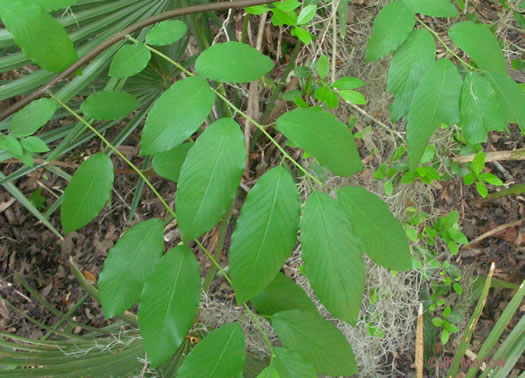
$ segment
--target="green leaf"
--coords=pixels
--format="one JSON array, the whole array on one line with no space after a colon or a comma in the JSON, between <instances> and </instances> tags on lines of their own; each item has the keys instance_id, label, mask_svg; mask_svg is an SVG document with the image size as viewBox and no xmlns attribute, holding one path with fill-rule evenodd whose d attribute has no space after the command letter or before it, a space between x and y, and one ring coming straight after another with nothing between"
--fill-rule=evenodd
<instances>
[{"instance_id":1,"label":"green leaf","mask_svg":"<svg viewBox=\"0 0 525 378\"><path fill-rule=\"evenodd\" d=\"M122 313L138 302L146 279L153 269L156 263L161 257L164 250L163 230L164 225L161 219L151 219L136 224L123 235L109 252L99 277L98 284L100 299L104 312L105 318L109 319Z\"/></svg>"},{"instance_id":2,"label":"green leaf","mask_svg":"<svg viewBox=\"0 0 525 378\"><path fill-rule=\"evenodd\" d=\"M81 111L86 115L96 120L112 121L122 119L129 115L139 107L140 103L134 96L126 92L112 91L102 91L91 95L81 104Z\"/></svg>"},{"instance_id":3,"label":"green leaf","mask_svg":"<svg viewBox=\"0 0 525 378\"><path fill-rule=\"evenodd\" d=\"M365 105L367 102L365 97L360 93L356 91L350 90L342 90L338 92L339 96L345 100L351 103L361 105Z\"/></svg>"},{"instance_id":4,"label":"green leaf","mask_svg":"<svg viewBox=\"0 0 525 378\"><path fill-rule=\"evenodd\" d=\"M448 31L449 37L457 46L468 54L476 63L480 69L501 74L507 74L505 58L499 46L498 41L487 26L468 21L455 23Z\"/></svg>"},{"instance_id":5,"label":"green leaf","mask_svg":"<svg viewBox=\"0 0 525 378\"><path fill-rule=\"evenodd\" d=\"M384 191L387 196L391 196L393 192L393 184L391 180L384 182Z\"/></svg>"},{"instance_id":6,"label":"green leaf","mask_svg":"<svg viewBox=\"0 0 525 378\"><path fill-rule=\"evenodd\" d=\"M298 191L291 176L283 167L277 166L264 174L250 191L243 206L232 237L229 255L231 277L238 304L242 304L262 291L275 277L286 260L291 254L296 244L300 213L300 207Z\"/></svg>"},{"instance_id":7,"label":"green leaf","mask_svg":"<svg viewBox=\"0 0 525 378\"><path fill-rule=\"evenodd\" d=\"M278 273L274 280L260 293L250 301L260 315L271 316L275 313L295 309L305 311L317 312L316 308L312 301L306 294L304 290L296 284L289 278L282 273Z\"/></svg>"},{"instance_id":8,"label":"green leaf","mask_svg":"<svg viewBox=\"0 0 525 378\"><path fill-rule=\"evenodd\" d=\"M146 43L150 45L162 46L172 44L183 38L187 31L187 26L184 22L177 20L168 20L160 23L156 25L147 33L146 38Z\"/></svg>"},{"instance_id":9,"label":"green leaf","mask_svg":"<svg viewBox=\"0 0 525 378\"><path fill-rule=\"evenodd\" d=\"M50 99L44 98L32 102L14 115L9 124L8 128L11 134L18 137L32 135L48 122L52 117L56 110L56 105L54 101Z\"/></svg>"},{"instance_id":10,"label":"green leaf","mask_svg":"<svg viewBox=\"0 0 525 378\"><path fill-rule=\"evenodd\" d=\"M49 147L47 145L44 141L37 137L31 136L19 140L23 148L27 151L37 153L41 153L50 151Z\"/></svg>"},{"instance_id":11,"label":"green leaf","mask_svg":"<svg viewBox=\"0 0 525 378\"><path fill-rule=\"evenodd\" d=\"M245 345L243 333L239 323L229 323L219 328L212 332L196 345L189 355L185 358L181 367L177 372L177 377L241 377L245 360Z\"/></svg>"},{"instance_id":12,"label":"green leaf","mask_svg":"<svg viewBox=\"0 0 525 378\"><path fill-rule=\"evenodd\" d=\"M55 11L60 9L64 9L73 5L77 3L79 1L77 0L32 0L33 3L38 4L46 11L51 12L51 11Z\"/></svg>"},{"instance_id":13,"label":"green leaf","mask_svg":"<svg viewBox=\"0 0 525 378\"><path fill-rule=\"evenodd\" d=\"M273 15L272 16L272 24L275 26L288 25L292 26L296 26L297 24L297 14L293 11L284 11L280 9L276 8L273 8L272 11ZM275 3L278 4L282 4L280 3Z\"/></svg>"},{"instance_id":14,"label":"green leaf","mask_svg":"<svg viewBox=\"0 0 525 378\"><path fill-rule=\"evenodd\" d=\"M280 378L280 375L276 368L269 366L263 370L258 376L257 374L257 378Z\"/></svg>"},{"instance_id":15,"label":"green leaf","mask_svg":"<svg viewBox=\"0 0 525 378\"><path fill-rule=\"evenodd\" d=\"M234 198L243 172L246 158L246 152L244 144L244 137L237 123L231 119L223 118L210 125L198 139L188 153L187 157L181 169L175 201L179 226L183 240L188 241L200 236L216 225L227 210Z\"/></svg>"},{"instance_id":16,"label":"green leaf","mask_svg":"<svg viewBox=\"0 0 525 378\"><path fill-rule=\"evenodd\" d=\"M282 343L292 351L297 352L302 358L313 366L317 374L336 376L350 376L359 372L357 367L351 347L344 336L333 324L326 320L316 313L296 310L280 312L272 316L271 322Z\"/></svg>"},{"instance_id":17,"label":"green leaf","mask_svg":"<svg viewBox=\"0 0 525 378\"><path fill-rule=\"evenodd\" d=\"M115 78L126 78L137 74L143 70L147 65L151 57L151 53L144 45L140 44L133 45L127 44L119 49L113 58L109 72L109 76Z\"/></svg>"},{"instance_id":18,"label":"green leaf","mask_svg":"<svg viewBox=\"0 0 525 378\"><path fill-rule=\"evenodd\" d=\"M486 142L487 138L487 133L491 130L495 130L502 131L506 125L506 121L505 116L502 111L500 101L497 97L495 91L488 80L477 73L469 72L465 76L461 97L461 102L460 125L463 130L464 137L469 143L473 144Z\"/></svg>"},{"instance_id":19,"label":"green leaf","mask_svg":"<svg viewBox=\"0 0 525 378\"><path fill-rule=\"evenodd\" d=\"M297 377L306 378L317 378L314 367L308 362L303 359L300 354L290 350L291 349L278 347L272 349L273 355L270 367L275 368L280 378L293 378Z\"/></svg>"},{"instance_id":20,"label":"green leaf","mask_svg":"<svg viewBox=\"0 0 525 378\"><path fill-rule=\"evenodd\" d=\"M103 208L110 197L114 179L113 166L110 158L106 155L102 153L96 153L83 162L74 174L65 190L61 210L61 222L65 234L76 230L84 226L97 216Z\"/></svg>"},{"instance_id":21,"label":"green leaf","mask_svg":"<svg viewBox=\"0 0 525 378\"><path fill-rule=\"evenodd\" d=\"M403 0L406 5L414 12L429 16L438 17L455 17L459 15L456 9L453 4L451 4L449 0Z\"/></svg>"},{"instance_id":22,"label":"green leaf","mask_svg":"<svg viewBox=\"0 0 525 378\"><path fill-rule=\"evenodd\" d=\"M323 79L328 75L329 71L329 61L327 56L325 55L321 55L318 60L316 66L317 72L320 78Z\"/></svg>"},{"instance_id":23,"label":"green leaf","mask_svg":"<svg viewBox=\"0 0 525 378\"><path fill-rule=\"evenodd\" d=\"M443 329L441 335L441 341L443 345L447 344L448 343L450 334L448 330L447 329Z\"/></svg>"},{"instance_id":24,"label":"green leaf","mask_svg":"<svg viewBox=\"0 0 525 378\"><path fill-rule=\"evenodd\" d=\"M189 77L175 83L161 95L149 113L145 123L141 141L141 155L149 155L170 150L180 144L194 133L205 120L211 111L215 100L215 96L205 79L197 77Z\"/></svg>"},{"instance_id":25,"label":"green leaf","mask_svg":"<svg viewBox=\"0 0 525 378\"><path fill-rule=\"evenodd\" d=\"M353 77L344 77L337 80L333 83L330 85L333 89L334 88L342 90L346 90L353 89L361 87L365 85L365 82L357 78Z\"/></svg>"},{"instance_id":26,"label":"green leaf","mask_svg":"<svg viewBox=\"0 0 525 378\"><path fill-rule=\"evenodd\" d=\"M472 161L472 169L475 175L477 176L483 171L485 163L486 153L482 151L481 151L476 154L476 155Z\"/></svg>"},{"instance_id":27,"label":"green leaf","mask_svg":"<svg viewBox=\"0 0 525 378\"><path fill-rule=\"evenodd\" d=\"M273 69L274 65L271 59L263 55L257 50L246 44L239 42L227 42L215 44L201 53L197 59L195 66L197 73L205 78L221 82L240 83L247 83L258 79Z\"/></svg>"},{"instance_id":28,"label":"green leaf","mask_svg":"<svg viewBox=\"0 0 525 378\"><path fill-rule=\"evenodd\" d=\"M42 68L52 72L60 72L64 70L77 60L78 57L72 42L63 26L48 13L43 10L39 5L22 0L8 0L0 3L0 16L6 28L12 35L17 45L21 48L25 55Z\"/></svg>"},{"instance_id":29,"label":"green leaf","mask_svg":"<svg viewBox=\"0 0 525 378\"><path fill-rule=\"evenodd\" d=\"M300 12L297 19L297 24L299 25L303 25L310 22L313 18L315 15L317 9L316 5L311 4L304 7Z\"/></svg>"},{"instance_id":30,"label":"green leaf","mask_svg":"<svg viewBox=\"0 0 525 378\"><path fill-rule=\"evenodd\" d=\"M525 106L522 105L525 103L525 92L521 90L518 84L507 75L502 75L490 72L486 75L496 92L497 97L500 99L501 106L505 113L507 122L514 122L519 124L522 133L525 133Z\"/></svg>"},{"instance_id":31,"label":"green leaf","mask_svg":"<svg viewBox=\"0 0 525 378\"><path fill-rule=\"evenodd\" d=\"M501 186L505 184L496 176L490 173L483 173L479 175L480 179L492 185Z\"/></svg>"},{"instance_id":32,"label":"green leaf","mask_svg":"<svg viewBox=\"0 0 525 378\"><path fill-rule=\"evenodd\" d=\"M443 324L443 319L439 318L440 317L436 317L432 319L432 322L435 327L441 327Z\"/></svg>"},{"instance_id":33,"label":"green leaf","mask_svg":"<svg viewBox=\"0 0 525 378\"><path fill-rule=\"evenodd\" d=\"M138 314L139 327L148 359L153 367L157 367L161 363L165 361L174 353L184 340L193 323L200 300L200 287L201 283L199 266L191 250L187 246L181 245L168 251L157 263L154 269L148 276L140 297L140 304Z\"/></svg>"},{"instance_id":34,"label":"green leaf","mask_svg":"<svg viewBox=\"0 0 525 378\"><path fill-rule=\"evenodd\" d=\"M349 218L355 233L362 243L366 253L373 261L382 266L394 270L407 270L412 268L410 249L406 235L402 225L393 215L386 204L377 196L360 187L343 187L337 191L337 197L339 202Z\"/></svg>"},{"instance_id":35,"label":"green leaf","mask_svg":"<svg viewBox=\"0 0 525 378\"><path fill-rule=\"evenodd\" d=\"M345 124L337 121L332 115L309 108L308 109L300 108L286 113L279 117L277 121L277 127L290 141L310 154L314 157L323 165L336 174L342 176L350 176L362 170L363 166L352 134Z\"/></svg>"},{"instance_id":36,"label":"green leaf","mask_svg":"<svg viewBox=\"0 0 525 378\"><path fill-rule=\"evenodd\" d=\"M358 240L352 232L352 227L344 211L336 201L324 193L315 191L308 199L304 208L301 223L301 240L302 252L306 274L316 295L319 299L334 316L355 326L360 309L365 276L365 269Z\"/></svg>"},{"instance_id":37,"label":"green leaf","mask_svg":"<svg viewBox=\"0 0 525 378\"><path fill-rule=\"evenodd\" d=\"M295 27L293 30L298 39L302 41L305 45L309 45L310 44L312 40L312 36L308 31L304 29L299 27Z\"/></svg>"},{"instance_id":38,"label":"green leaf","mask_svg":"<svg viewBox=\"0 0 525 378\"><path fill-rule=\"evenodd\" d=\"M435 63L430 71L424 77L414 94L407 117L407 140L409 167L413 171L418 165L431 136L438 125L442 123L451 124L459 122L459 112L460 94L462 85L462 81L455 65L447 59L441 59Z\"/></svg>"},{"instance_id":39,"label":"green leaf","mask_svg":"<svg viewBox=\"0 0 525 378\"><path fill-rule=\"evenodd\" d=\"M433 37L428 31L419 29L411 32L407 39L394 54L391 61L388 73L387 86L387 90L394 95L394 100L390 107L390 112L392 120L396 122L407 113L414 94L423 77L431 68L435 60L435 45Z\"/></svg>"},{"instance_id":40,"label":"green leaf","mask_svg":"<svg viewBox=\"0 0 525 378\"><path fill-rule=\"evenodd\" d=\"M179 177L181 168L186 158L187 154L191 147L192 147L193 143L183 143L172 149L168 151L160 153L155 155L152 162L152 166L156 173L163 177L172 181L176 183Z\"/></svg>"},{"instance_id":41,"label":"green leaf","mask_svg":"<svg viewBox=\"0 0 525 378\"><path fill-rule=\"evenodd\" d=\"M415 18L413 12L404 4L402 0L397 0L383 7L375 19L373 29L366 50L366 62L380 59L386 56L390 53L395 50L405 41L415 24Z\"/></svg>"},{"instance_id":42,"label":"green leaf","mask_svg":"<svg viewBox=\"0 0 525 378\"><path fill-rule=\"evenodd\" d=\"M476 187L478 192L481 196L482 198L486 198L488 194L488 190L486 186L482 181L478 181L476 184Z\"/></svg>"},{"instance_id":43,"label":"green leaf","mask_svg":"<svg viewBox=\"0 0 525 378\"><path fill-rule=\"evenodd\" d=\"M14 156L18 156L22 155L24 151L23 150L21 143L19 142L17 138L13 137L14 136L6 135L3 140L6 148L9 153Z\"/></svg>"},{"instance_id":44,"label":"green leaf","mask_svg":"<svg viewBox=\"0 0 525 378\"><path fill-rule=\"evenodd\" d=\"M267 4L263 5L259 5L247 7L245 9L246 12L250 14L256 15L260 15L266 13L270 10Z\"/></svg>"}]
</instances>

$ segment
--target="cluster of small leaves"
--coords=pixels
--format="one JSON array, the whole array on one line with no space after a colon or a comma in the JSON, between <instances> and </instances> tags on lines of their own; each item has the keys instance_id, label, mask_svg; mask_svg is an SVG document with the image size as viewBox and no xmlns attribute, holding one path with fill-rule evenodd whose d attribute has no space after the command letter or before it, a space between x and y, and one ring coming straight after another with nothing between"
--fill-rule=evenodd
<instances>
[{"instance_id":1,"label":"cluster of small leaves","mask_svg":"<svg viewBox=\"0 0 525 378\"><path fill-rule=\"evenodd\" d=\"M471 185L475 183L478 193L484 198L488 196L488 191L486 184L501 186L504 184L498 177L491 173L483 172L485 165L486 153L480 150L475 156L472 162L468 163L466 167L462 167L458 164L455 164L452 168L453 173L463 178L465 185Z\"/></svg>"},{"instance_id":2,"label":"cluster of small leaves","mask_svg":"<svg viewBox=\"0 0 525 378\"><path fill-rule=\"evenodd\" d=\"M458 11L448 0L431 1L413 0L396 0L383 8L376 17L372 34L367 45L367 61L380 59L394 52L388 73L387 90L395 95L390 110L392 120L396 121L407 115L407 129L408 163L411 171L416 170L430 138L440 124L458 124L462 129L467 141L471 143L485 142L488 130L503 130L510 121L518 123L525 133L525 94L507 73L505 60L498 42L490 30L483 25L472 21L457 22L447 31L451 41L472 58L470 64L462 61L465 71L460 72L448 57L436 61L435 35L425 29L413 29L417 21L422 24L415 14L437 17L458 17Z\"/></svg>"}]
</instances>

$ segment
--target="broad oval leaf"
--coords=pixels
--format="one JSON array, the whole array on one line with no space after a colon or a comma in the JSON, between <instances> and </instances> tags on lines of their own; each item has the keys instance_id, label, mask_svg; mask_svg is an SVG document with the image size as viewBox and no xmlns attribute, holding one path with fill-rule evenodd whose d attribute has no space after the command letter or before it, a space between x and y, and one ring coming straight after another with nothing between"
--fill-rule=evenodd
<instances>
[{"instance_id":1,"label":"broad oval leaf","mask_svg":"<svg viewBox=\"0 0 525 378\"><path fill-rule=\"evenodd\" d=\"M23 0L8 0L0 3L0 16L7 29L12 35L17 45L21 48L25 55L42 68L52 72L61 72L77 60L78 57L72 42L63 26L48 13L43 10L39 5Z\"/></svg>"},{"instance_id":2,"label":"broad oval leaf","mask_svg":"<svg viewBox=\"0 0 525 378\"><path fill-rule=\"evenodd\" d=\"M376 263L386 268L394 270L407 270L412 268L410 249L404 228L400 222L394 217L386 204L377 196L360 187L343 187L337 191L337 198L350 220L354 231L363 244L366 254Z\"/></svg>"},{"instance_id":3,"label":"broad oval leaf","mask_svg":"<svg viewBox=\"0 0 525 378\"><path fill-rule=\"evenodd\" d=\"M195 70L202 76L208 79L221 82L240 83L250 82L258 79L273 69L274 65L271 59L263 55L257 50L246 44L239 42L217 43L201 53L196 61Z\"/></svg>"},{"instance_id":4,"label":"broad oval leaf","mask_svg":"<svg viewBox=\"0 0 525 378\"><path fill-rule=\"evenodd\" d=\"M430 32L423 30L414 30L394 54L391 61L388 73L387 86L387 90L394 95L394 100L390 107L390 112L392 120L396 122L408 112L411 101L415 92L423 77L431 68L435 61L435 42Z\"/></svg>"},{"instance_id":5,"label":"broad oval leaf","mask_svg":"<svg viewBox=\"0 0 525 378\"><path fill-rule=\"evenodd\" d=\"M103 208L110 197L114 179L113 165L110 158L106 155L102 153L96 153L83 162L71 179L65 190L61 210L61 221L65 234L74 231L84 226L97 216Z\"/></svg>"},{"instance_id":6,"label":"broad oval leaf","mask_svg":"<svg viewBox=\"0 0 525 378\"><path fill-rule=\"evenodd\" d=\"M114 56L109 71L109 76L115 78L126 78L137 74L143 70L147 65L151 57L151 53L144 45L140 44L132 45L128 44L121 47Z\"/></svg>"},{"instance_id":7,"label":"broad oval leaf","mask_svg":"<svg viewBox=\"0 0 525 378\"><path fill-rule=\"evenodd\" d=\"M112 91L102 91L90 95L81 105L81 111L86 115L96 120L112 121L122 119L129 115L139 107L140 103L134 96L126 92Z\"/></svg>"},{"instance_id":8,"label":"broad oval leaf","mask_svg":"<svg viewBox=\"0 0 525 378\"><path fill-rule=\"evenodd\" d=\"M462 80L455 65L445 58L436 62L431 69L424 77L415 92L411 102L407 118L407 129L406 133L407 137L408 158L410 170L414 171L418 165L425 149L436 127L442 123L451 124L459 122L459 109Z\"/></svg>"},{"instance_id":9,"label":"broad oval leaf","mask_svg":"<svg viewBox=\"0 0 525 378\"><path fill-rule=\"evenodd\" d=\"M299 108L284 114L277 119L277 127L292 143L306 151L334 173L341 176L350 176L362 170L363 166L352 134L346 125L338 121L331 115L327 113L317 111L311 108Z\"/></svg>"},{"instance_id":10,"label":"broad oval leaf","mask_svg":"<svg viewBox=\"0 0 525 378\"><path fill-rule=\"evenodd\" d=\"M299 195L295 184L289 173L282 167L278 166L265 173L250 191L243 206L232 237L229 255L231 277L238 304L242 304L256 295L270 283L275 277L295 246L299 224L300 210Z\"/></svg>"},{"instance_id":11,"label":"broad oval leaf","mask_svg":"<svg viewBox=\"0 0 525 378\"><path fill-rule=\"evenodd\" d=\"M289 350L291 349L278 347L271 350L275 356L272 359L270 367L274 368L277 370L279 378L293 378L297 377L306 378L317 378L317 375L313 366L308 362L303 359L299 353Z\"/></svg>"},{"instance_id":12,"label":"broad oval leaf","mask_svg":"<svg viewBox=\"0 0 525 378\"><path fill-rule=\"evenodd\" d=\"M183 22L179 20L168 20L160 23L156 25L150 30L146 36L146 43L150 45L162 46L171 44L178 41L186 34L187 30L187 25Z\"/></svg>"},{"instance_id":13,"label":"broad oval leaf","mask_svg":"<svg viewBox=\"0 0 525 378\"><path fill-rule=\"evenodd\" d=\"M37 137L31 136L30 136L20 140L20 143L25 150L31 152L37 153L41 153L50 151L49 147L46 144L43 140Z\"/></svg>"},{"instance_id":14,"label":"broad oval leaf","mask_svg":"<svg viewBox=\"0 0 525 378\"><path fill-rule=\"evenodd\" d=\"M502 131L506 125L506 119L501 107L500 100L496 95L495 91L488 80L477 73L470 72L465 75L461 96L461 100L460 125L463 130L463 134L465 138L469 143L473 144L486 142L487 138L487 133L491 130L495 130Z\"/></svg>"},{"instance_id":15,"label":"broad oval leaf","mask_svg":"<svg viewBox=\"0 0 525 378\"><path fill-rule=\"evenodd\" d=\"M260 315L271 316L275 313L295 309L306 311L316 312L317 310L314 304L301 287L296 284L289 278L282 273L278 273L274 280L260 293L250 301Z\"/></svg>"},{"instance_id":16,"label":"broad oval leaf","mask_svg":"<svg viewBox=\"0 0 525 378\"><path fill-rule=\"evenodd\" d=\"M10 134L20 137L32 135L48 122L54 114L56 110L56 105L54 101L46 98L43 98L32 102L23 108L14 115L8 127Z\"/></svg>"},{"instance_id":17,"label":"broad oval leaf","mask_svg":"<svg viewBox=\"0 0 525 378\"><path fill-rule=\"evenodd\" d=\"M198 77L190 77L175 83L158 99L147 117L143 131L140 150L141 155L150 155L170 150L185 141L199 128L211 111L216 97L205 80Z\"/></svg>"},{"instance_id":18,"label":"broad oval leaf","mask_svg":"<svg viewBox=\"0 0 525 378\"><path fill-rule=\"evenodd\" d=\"M488 73L487 77L499 98L503 112L504 110L507 122L515 122L519 124L522 134L525 134L525 94L514 80L513 80L507 75L502 75L495 73Z\"/></svg>"},{"instance_id":19,"label":"broad oval leaf","mask_svg":"<svg viewBox=\"0 0 525 378\"><path fill-rule=\"evenodd\" d=\"M272 316L271 321L272 325L279 336L283 344L292 351L297 352L302 358L313 366L317 374L336 376L350 376L359 372L357 367L351 347L345 337L333 324L326 320L316 313L312 312L305 312L297 310L289 310L291 311L280 312Z\"/></svg>"},{"instance_id":20,"label":"broad oval leaf","mask_svg":"<svg viewBox=\"0 0 525 378\"><path fill-rule=\"evenodd\" d=\"M177 372L177 377L238 377L242 376L245 359L245 343L242 329L238 323L229 323L213 331L197 344L187 357L185 358L181 367Z\"/></svg>"},{"instance_id":21,"label":"broad oval leaf","mask_svg":"<svg viewBox=\"0 0 525 378\"><path fill-rule=\"evenodd\" d=\"M200 269L192 251L187 246L181 245L168 251L157 263L153 271L149 274L140 297L138 316L139 328L147 354L152 366L156 367L170 357L182 343L191 327L196 314L200 300Z\"/></svg>"},{"instance_id":22,"label":"broad oval leaf","mask_svg":"<svg viewBox=\"0 0 525 378\"><path fill-rule=\"evenodd\" d=\"M302 255L307 276L317 297L334 316L355 326L360 309L364 287L365 269L359 244L359 240L352 234L352 227L345 213L339 203L326 194L319 192L313 192L306 202L301 221L301 237Z\"/></svg>"},{"instance_id":23,"label":"broad oval leaf","mask_svg":"<svg viewBox=\"0 0 525 378\"><path fill-rule=\"evenodd\" d=\"M98 284L100 299L104 312L105 318L109 319L122 313L138 302L146 279L163 253L164 249L163 231L164 225L161 219L151 219L136 224L123 235L109 252L99 277Z\"/></svg>"},{"instance_id":24,"label":"broad oval leaf","mask_svg":"<svg viewBox=\"0 0 525 378\"><path fill-rule=\"evenodd\" d=\"M403 0L406 5L414 12L429 16L438 17L454 17L458 16L458 12L454 5L448 0Z\"/></svg>"},{"instance_id":25,"label":"broad oval leaf","mask_svg":"<svg viewBox=\"0 0 525 378\"><path fill-rule=\"evenodd\" d=\"M160 153L154 156L152 163L152 166L156 173L163 177L168 179L176 183L179 177L181 168L186 158L187 154L191 147L192 147L193 143L183 143L168 151Z\"/></svg>"},{"instance_id":26,"label":"broad oval leaf","mask_svg":"<svg viewBox=\"0 0 525 378\"><path fill-rule=\"evenodd\" d=\"M179 179L177 192L175 198L176 209L179 226L183 240L188 241L200 236L216 225L227 210L234 198L244 169L246 154L243 135L238 124L231 119L223 118L210 125L198 139L190 150L182 167Z\"/></svg>"},{"instance_id":27,"label":"broad oval leaf","mask_svg":"<svg viewBox=\"0 0 525 378\"><path fill-rule=\"evenodd\" d=\"M415 24L415 20L414 13L404 4L402 0L398 0L384 6L375 18L373 30L367 45L366 54L366 61L368 62L379 59L384 57L399 47L406 39L412 30Z\"/></svg>"},{"instance_id":28,"label":"broad oval leaf","mask_svg":"<svg viewBox=\"0 0 525 378\"><path fill-rule=\"evenodd\" d=\"M480 69L503 74L507 74L505 58L500 48L497 40L490 30L484 25L476 24L470 21L456 23L450 28L448 32L450 38L455 44L469 55L476 63Z\"/></svg>"}]
</instances>

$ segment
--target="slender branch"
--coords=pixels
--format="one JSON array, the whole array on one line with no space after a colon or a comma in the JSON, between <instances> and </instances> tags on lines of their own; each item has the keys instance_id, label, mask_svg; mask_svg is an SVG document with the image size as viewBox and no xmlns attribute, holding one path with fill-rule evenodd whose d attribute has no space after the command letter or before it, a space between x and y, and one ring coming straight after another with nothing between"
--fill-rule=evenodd
<instances>
[{"instance_id":1,"label":"slender branch","mask_svg":"<svg viewBox=\"0 0 525 378\"><path fill-rule=\"evenodd\" d=\"M525 160L525 149L517 149L519 150L507 151L499 151L487 152L485 162L493 162L511 160ZM471 162L477 154L470 154L472 155L460 156L453 157L453 161L460 163L464 163Z\"/></svg>"},{"instance_id":2,"label":"slender branch","mask_svg":"<svg viewBox=\"0 0 525 378\"><path fill-rule=\"evenodd\" d=\"M41 97L61 81L71 75L84 65L117 42L123 39L129 34L133 33L143 28L161 21L173 18L197 13L210 12L231 9L243 8L251 6L273 3L276 0L241 0L239 1L214 3L210 4L204 4L172 10L147 18L126 28L103 42L78 60L48 83L33 92L11 106L0 115L0 121L5 119L31 102Z\"/></svg>"}]
</instances>

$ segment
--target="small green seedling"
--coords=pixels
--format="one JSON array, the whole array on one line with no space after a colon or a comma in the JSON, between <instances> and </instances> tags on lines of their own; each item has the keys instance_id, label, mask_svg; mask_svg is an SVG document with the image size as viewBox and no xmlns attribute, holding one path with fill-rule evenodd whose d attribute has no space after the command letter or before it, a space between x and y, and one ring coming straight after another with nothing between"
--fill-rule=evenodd
<instances>
[{"instance_id":1,"label":"small green seedling","mask_svg":"<svg viewBox=\"0 0 525 378\"><path fill-rule=\"evenodd\" d=\"M457 333L459 329L447 319L451 314L452 310L450 306L447 306L443 311L442 318L438 317L433 317L432 322L435 326L439 328L443 328L441 334L441 341L443 345L447 344L449 340L450 334Z\"/></svg>"},{"instance_id":2,"label":"small green seedling","mask_svg":"<svg viewBox=\"0 0 525 378\"><path fill-rule=\"evenodd\" d=\"M496 176L490 173L482 172L485 166L486 152L481 151L476 154L473 160L468 166L469 172L463 177L465 185L470 185L476 183L476 188L479 194L484 198L486 198L488 194L488 190L485 183L497 186L502 186L503 182Z\"/></svg>"}]
</instances>

